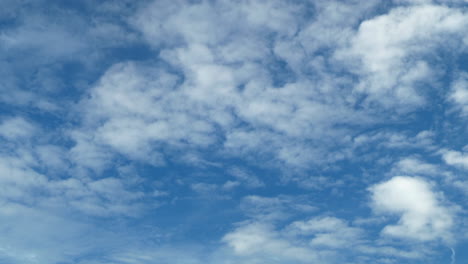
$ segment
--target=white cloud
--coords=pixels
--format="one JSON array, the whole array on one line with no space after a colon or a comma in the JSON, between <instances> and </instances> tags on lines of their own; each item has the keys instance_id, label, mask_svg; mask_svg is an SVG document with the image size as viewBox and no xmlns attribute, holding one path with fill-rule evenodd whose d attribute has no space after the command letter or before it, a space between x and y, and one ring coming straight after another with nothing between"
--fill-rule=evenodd
<instances>
[{"instance_id":1,"label":"white cloud","mask_svg":"<svg viewBox=\"0 0 468 264\"><path fill-rule=\"evenodd\" d=\"M392 170L393 175L394 174L417 175L441 175L442 173L438 166L433 164L427 163L416 157L408 157L400 160Z\"/></svg>"},{"instance_id":2,"label":"white cloud","mask_svg":"<svg viewBox=\"0 0 468 264\"><path fill-rule=\"evenodd\" d=\"M51 171L55 170L59 170L64 171L69 165L69 161L67 157L67 152L65 148L53 145L39 145L35 150L36 154L38 157L38 162L44 167L51 170Z\"/></svg>"},{"instance_id":3,"label":"white cloud","mask_svg":"<svg viewBox=\"0 0 468 264\"><path fill-rule=\"evenodd\" d=\"M357 186L370 178L354 177L357 170L374 171L398 159L400 151L408 158L400 159L390 174L435 175L440 173L438 166L424 162L426 157L411 154L439 149L439 131L419 130L419 112L406 116L400 114L421 106L434 94L441 94L465 115L467 102L466 79L463 75L446 91L438 86L443 74L438 63L440 47L453 54L467 50L467 19L465 10L452 5L435 5L442 1L395 0L411 4L393 8L387 13L372 17L376 10L380 12L393 5L382 1L292 1L222 0L218 1L158 0L139 3L112 1L97 6L93 1L84 1L83 6L94 17L88 21L71 12L55 17L53 21L36 12L30 17L19 13L20 21L1 33L0 64L0 101L16 105L12 112L33 105L44 111L66 110L67 116L55 116L46 130L21 117L1 119L0 125L0 183L0 219L6 226L0 239L0 262L21 262L56 263L76 260L63 256L92 255L84 244L65 243L61 248L60 241L78 240L77 233L87 229L68 220L76 216L98 221L121 216L137 216L144 209L157 207L159 198L172 199L173 205L187 197L183 192L187 187L208 199L228 190L252 191L256 188L273 186L270 192L291 192L292 186L282 187L292 181L306 189L336 187L332 193ZM309 196L246 196L240 200L240 211L248 218L223 236L221 248L213 248L214 255L207 256L205 245L198 245L203 253L167 248L133 249L122 246L103 258L102 263L151 263L158 262L185 263L385 263L399 257L414 259L430 254L423 248L396 249L397 240L372 240L373 231L354 226L355 221L329 216L313 216L318 210L312 203L314 193ZM370 188L375 212L398 216L397 222L382 229L383 236L423 241L450 240L456 214L424 179L399 176ZM123 164L154 172L146 166L178 166L181 162L182 174L194 167L220 172L215 182L190 179L178 182L172 171L156 169L154 173L171 174L153 186L151 176L139 177L135 171L118 168ZM440 152L446 164L467 169L467 151L445 150ZM145 57L140 61L120 61L121 57L140 56L133 46L112 50L140 39ZM269 172L254 174L242 165L262 166ZM164 180L182 183L173 190L163 190ZM135 240L153 243L157 239L149 232ZM14 222L29 217L41 219L37 225L28 226L27 221ZM140 232L143 225L138 218L128 232ZM70 228L62 233L44 223ZM364 218L370 228L382 223ZM230 202L235 203L239 193L229 193ZM26 247L15 240L24 234ZM465 182L456 181L455 185L467 187ZM100 78L98 73L112 63ZM328 177L343 172L349 175ZM231 161L241 166L225 165ZM30 237L37 233L41 239Z\"/></svg>"},{"instance_id":4,"label":"white cloud","mask_svg":"<svg viewBox=\"0 0 468 264\"><path fill-rule=\"evenodd\" d=\"M160 165L166 154L160 151L167 146L178 148L185 146L203 148L223 143L222 153L233 155L259 153L265 157L273 157L289 165L300 167L336 161L351 155L343 150L330 154L330 142L345 149L351 143L346 125L369 125L379 121L372 110L357 110L354 106L360 94L386 105L421 105L425 98L416 91L415 84L431 75L433 70L422 58L406 63L408 57L430 51L444 34L461 35L464 28L464 15L454 9L440 6L423 6L393 9L390 13L363 21L356 33L355 28L368 11L354 12L360 3L345 4L337 2L317 5L317 21L306 22L302 11L295 4L284 7L284 3L242 2L233 10L231 1L209 2L189 4L183 1L169 3L157 1L138 12L131 20L135 28L141 31L149 44L161 48L161 58L177 69L179 76L169 74L161 67L131 63L115 65L105 74L91 92L91 99L83 105L90 106L83 119L97 122L83 129L96 131L96 140L133 159ZM274 56L289 63L294 77L280 87L275 87L275 74L269 67ZM351 79L331 74L325 63L336 67L344 61L354 64L361 59L363 63L359 69L346 69L359 75L362 81L359 86ZM316 32L324 32L330 29L346 29L346 38L328 41ZM331 61L313 52L325 47L335 51L336 55ZM298 33L294 36L277 21L292 21ZM307 63L285 50L298 50L295 46L302 46L307 52L299 56L307 59ZM262 35L265 30L280 33L272 38L273 48ZM393 137L389 143L407 145L406 139ZM416 43L434 40L434 45L425 49ZM247 14L246 19L239 19L245 12L262 13L257 16ZM247 8L264 4L265 11ZM436 17L433 21L422 22L425 17ZM363 10L370 10L375 7L368 3ZM307 72L313 70L315 74L312 81ZM200 24L197 31L190 28L196 23ZM391 111L400 111L405 107L398 107Z\"/></svg>"},{"instance_id":5,"label":"white cloud","mask_svg":"<svg viewBox=\"0 0 468 264\"><path fill-rule=\"evenodd\" d=\"M353 110L341 96L336 96L332 79L316 84L303 79L299 82L286 85L280 89L275 88L273 80L276 73L271 73L269 68L272 60L268 42L260 33L266 30L278 31L287 36L291 35L291 22L286 28L284 21L293 21L298 24L303 13L297 6L286 4L280 1L268 3L246 1L230 11L233 4L229 1L210 3L187 4L183 1L167 3L156 1L137 14L133 20L135 27L142 31L149 44L161 47L161 58L180 71L178 76L170 75L161 67L131 63L115 65L105 74L91 92L91 99L83 104L89 107L84 116L90 126L83 129L97 131L95 138L99 143L104 144L133 159L149 161L147 153L159 153L159 149L168 146L179 148L185 146L204 148L225 140L223 152L236 155L241 151L252 152L257 145L235 139L245 130L238 126L239 122L245 123L251 142L263 142L261 131L269 131L274 142L265 153L285 162L299 166L309 163L318 163L335 159L341 155L321 156L322 149L315 152L314 148L324 148L324 136L343 135L347 132L331 129L335 123L371 122L367 114ZM304 140L312 140L317 145L303 150ZM201 31L189 29L195 23L201 23ZM261 15L248 15L246 19L238 19L245 13L261 13ZM259 5L263 6L266 10L248 8ZM239 45L232 45L233 41L240 41Z\"/></svg>"},{"instance_id":6,"label":"white cloud","mask_svg":"<svg viewBox=\"0 0 468 264\"><path fill-rule=\"evenodd\" d=\"M386 213L396 215L400 217L397 224L393 225L388 225L382 230L382 234L394 237L424 241L440 239L447 241L451 240L451 230L454 225L454 214L449 207L444 206L442 199L439 194L434 192L430 184L424 180L420 178L401 176L397 176L385 182L374 185L369 189L372 194L372 207L378 213Z\"/></svg>"},{"instance_id":7,"label":"white cloud","mask_svg":"<svg viewBox=\"0 0 468 264\"><path fill-rule=\"evenodd\" d=\"M74 164L78 167L82 167L84 168L91 169L96 172L101 172L109 165L112 158L112 154L108 149L104 148L99 144L95 143L92 138L92 135L88 135L85 133L77 131L73 131L70 136L75 141L75 145L69 149L68 155L70 162Z\"/></svg>"},{"instance_id":8,"label":"white cloud","mask_svg":"<svg viewBox=\"0 0 468 264\"><path fill-rule=\"evenodd\" d=\"M34 135L37 130L34 124L31 123L21 117L15 117L11 118L5 119L0 123L0 136L10 140L26 139Z\"/></svg>"},{"instance_id":9,"label":"white cloud","mask_svg":"<svg viewBox=\"0 0 468 264\"><path fill-rule=\"evenodd\" d=\"M262 261L272 261L278 263L288 261L298 261L302 262L309 261L319 261L319 253L304 247L293 243L284 238L267 224L257 223L252 223L239 227L234 231L225 235L223 239L230 247L232 247L235 253L242 256L253 256L257 255Z\"/></svg>"},{"instance_id":10,"label":"white cloud","mask_svg":"<svg viewBox=\"0 0 468 264\"><path fill-rule=\"evenodd\" d=\"M129 184L124 179L115 177L100 177L96 179L89 177L94 173L84 172L78 173L81 169L74 166L70 160L66 149L50 144L46 145L40 144L51 136L44 133L36 133L44 130L37 127L25 127L25 120L16 120L2 124L10 129L4 130L9 139L14 138L14 140L20 139L12 145L12 140L3 141L5 147L0 150L0 202L18 204L34 207L38 209L79 212L91 215L109 216L114 215L136 215L141 209L140 199L144 197L143 193L132 189L133 184ZM76 159L84 158L77 155L75 147L70 153ZM93 159L94 154L81 150L87 153L89 159ZM31 137L28 141L24 140L24 136ZM21 127L21 133L17 132L17 127Z\"/></svg>"},{"instance_id":11,"label":"white cloud","mask_svg":"<svg viewBox=\"0 0 468 264\"><path fill-rule=\"evenodd\" d=\"M13 157L4 155L0 155L0 171L1 191L0 199L20 201L28 203L35 200L34 194L38 189L45 188L48 182L47 177L36 172L30 168L30 163L26 160L24 160L20 157Z\"/></svg>"},{"instance_id":12,"label":"white cloud","mask_svg":"<svg viewBox=\"0 0 468 264\"><path fill-rule=\"evenodd\" d=\"M8 10L1 16L10 22L3 25L0 35L0 60L3 68L0 72L0 77L4 80L0 86L0 101L9 105L14 105L48 112L61 113L68 112L72 100L77 100L84 88L87 82L93 82L93 75L99 73L103 68L108 66L109 49L123 46L135 43L136 35L124 24L123 12L118 16L100 13L95 5L87 10L92 12L92 19L85 17L71 6L70 9L58 5L53 7L43 1L27 1L16 3L12 1L2 1L3 9ZM73 72L78 74L68 74L67 67L72 64L77 67ZM60 102L56 101L57 97L61 98Z\"/></svg>"},{"instance_id":13,"label":"white cloud","mask_svg":"<svg viewBox=\"0 0 468 264\"><path fill-rule=\"evenodd\" d=\"M235 156L272 158L290 166L303 167L336 161L350 156L348 148L352 143L347 126L358 125L365 126L378 122L378 117L369 109L359 110L354 107L359 97L356 92L369 94L371 99L389 105L399 102L406 105L422 103L423 99L413 88L414 83L426 78L433 71L422 59L403 65L406 58L421 49L416 43L439 38L444 34L462 34L464 17L462 13L445 7L427 6L395 9L388 14L366 20L355 30L366 11L355 14L358 3L344 4L337 2L317 5L317 21L305 22L305 12L297 6L278 2L269 3L245 1L233 9L231 1L193 3L157 1L142 9L131 19L134 27L142 32L149 44L161 48L160 57L177 70L177 74L170 74L163 66L123 63L112 66L90 92L91 98L82 102L87 109L83 114L83 127L80 132L92 134L94 144L103 145L134 160L148 162L154 165L163 164L167 154L162 149L187 147L201 149L222 144L221 153ZM354 71L367 81L367 73L376 73L376 84L359 86L350 78L330 74L325 64L342 64L341 60L357 62L362 59L361 69ZM294 77L278 87L274 81L276 73L269 68L273 59L287 61ZM346 35L343 39L327 41L317 33L331 29L345 28ZM284 51L298 45L302 46L309 54L303 55L316 66L297 60L297 56ZM313 50L328 47L338 54L330 61L321 55L315 55ZM264 31L276 32L272 47L262 35ZM392 138L388 144L408 146L407 138ZM419 22L428 16L435 17L436 26L430 26L435 21ZM307 72L313 69L316 74L312 81ZM392 84L394 79L399 79L399 87ZM266 9L254 9L248 8L259 5ZM363 9L370 10L375 7L370 4ZM293 37L291 28L298 33Z\"/></svg>"},{"instance_id":14,"label":"white cloud","mask_svg":"<svg viewBox=\"0 0 468 264\"><path fill-rule=\"evenodd\" d=\"M405 107L424 104L426 101L424 93L424 86L429 86L426 80L431 80L436 72L425 60L428 54L440 45L457 47L466 33L468 19L463 12L443 6L433 5L419 5L421 6L398 7L393 9L388 13L362 22L357 33L353 38L351 48L348 52L340 51L336 54L346 60L355 55L362 61L358 65L354 59L351 63L353 66L360 65L355 71L363 77L361 83L357 90L368 93L370 98L384 106L391 107L398 105ZM420 88L416 88L421 82L425 84ZM450 36L450 42L446 41L446 36Z\"/></svg>"},{"instance_id":15,"label":"white cloud","mask_svg":"<svg viewBox=\"0 0 468 264\"><path fill-rule=\"evenodd\" d=\"M222 240L233 252L234 256L224 253L228 258L247 263L308 263L312 262L323 263L361 263L358 261L378 261L378 263L390 258L407 259L421 259L430 252L423 248L402 250L388 245L383 245L367 239L367 235L364 229L350 226L344 219L328 216L320 216L292 222L281 228L267 221L249 221L240 223L238 227L224 236Z\"/></svg>"},{"instance_id":16,"label":"white cloud","mask_svg":"<svg viewBox=\"0 0 468 264\"><path fill-rule=\"evenodd\" d=\"M43 17L37 16L31 16L23 26L10 31L4 32L0 35L0 40L4 44L3 48L10 51L14 51L16 49L22 50L27 49L39 50L39 55L47 57L66 57L71 56L85 47L85 42L79 41L77 37L70 32L68 32L60 25L48 23ZM42 26L47 25L47 29ZM31 41L33 39L36 41Z\"/></svg>"},{"instance_id":17,"label":"white cloud","mask_svg":"<svg viewBox=\"0 0 468 264\"><path fill-rule=\"evenodd\" d=\"M365 228L350 224L347 220L331 216L309 216L315 213L317 209L301 199L284 196L272 197L248 196L243 199L241 208L249 218L245 221L237 224L235 229L224 235L222 241L233 251L234 257L223 251L223 255L233 259L238 259L248 263L263 263L268 261L275 263L308 263L312 260L316 262L331 263L341 263L345 261L352 263L367 260L377 260L382 261L389 258L404 259L421 259L431 254L430 249L423 247L408 247L402 249L387 241L380 241L371 235L375 226L381 222L374 223Z\"/></svg>"},{"instance_id":18,"label":"white cloud","mask_svg":"<svg viewBox=\"0 0 468 264\"><path fill-rule=\"evenodd\" d=\"M465 169L468 169L468 155L465 151L445 150L443 151L442 152L442 157L446 164L458 167Z\"/></svg>"},{"instance_id":19,"label":"white cloud","mask_svg":"<svg viewBox=\"0 0 468 264\"><path fill-rule=\"evenodd\" d=\"M136 215L141 209L141 204L137 201L143 197L143 193L129 190L129 186L124 185L123 180L109 177L97 180L86 178L79 179L75 178L52 179L38 172L31 168L33 164L29 164L20 157L0 156L0 174L1 190L0 201L18 203L39 208L51 208L59 210L71 210L80 211L86 214L93 215L107 216L112 215Z\"/></svg>"},{"instance_id":20,"label":"white cloud","mask_svg":"<svg viewBox=\"0 0 468 264\"><path fill-rule=\"evenodd\" d=\"M463 115L468 115L468 74L463 74L461 77L454 81L451 88L451 92L449 95L449 99L453 102L454 102L457 108L460 109Z\"/></svg>"},{"instance_id":21,"label":"white cloud","mask_svg":"<svg viewBox=\"0 0 468 264\"><path fill-rule=\"evenodd\" d=\"M323 217L319 218L315 218L305 221L295 221L287 227L288 232L301 236L306 236L315 235L310 241L310 246L337 248L345 248L351 243L356 245L362 243L360 241L363 235L363 231L359 228L349 226L344 220L333 217Z\"/></svg>"},{"instance_id":22,"label":"white cloud","mask_svg":"<svg viewBox=\"0 0 468 264\"><path fill-rule=\"evenodd\" d=\"M434 132L427 130L421 131L414 135L409 135L405 133L397 131L390 131L386 130L388 131L383 131L367 133L357 136L353 140L355 148L365 148L372 144L375 148L375 146L393 149L421 149L434 150L436 146L434 142Z\"/></svg>"}]
</instances>

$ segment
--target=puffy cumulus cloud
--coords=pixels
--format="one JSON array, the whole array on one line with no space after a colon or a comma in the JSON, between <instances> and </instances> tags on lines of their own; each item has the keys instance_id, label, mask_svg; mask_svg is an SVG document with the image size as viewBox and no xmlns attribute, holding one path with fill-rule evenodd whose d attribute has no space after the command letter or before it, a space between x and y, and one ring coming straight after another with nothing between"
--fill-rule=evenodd
<instances>
[{"instance_id":1,"label":"puffy cumulus cloud","mask_svg":"<svg viewBox=\"0 0 468 264\"><path fill-rule=\"evenodd\" d=\"M93 134L87 134L88 130L78 131L73 131L72 135L77 135L77 144L73 151L82 156L86 156L89 148L96 148L95 153L105 152L106 147L125 155L132 159L148 162L156 165L164 162L157 147L163 143L169 146L206 146L212 144L216 139L214 132L216 128L214 123L198 115L189 103L184 95L173 90L177 77L162 70L142 67L130 63L126 64L116 65L107 72L93 91L89 100L84 101L86 129L96 130ZM93 166L99 166L98 160L84 158L85 164L87 160L95 164L89 164ZM76 160L79 164L82 160ZM145 70L149 74L144 74ZM106 161L105 157L102 162Z\"/></svg>"},{"instance_id":2,"label":"puffy cumulus cloud","mask_svg":"<svg viewBox=\"0 0 468 264\"><path fill-rule=\"evenodd\" d=\"M464 46L463 39L466 34L467 20L466 14L461 10L440 5L420 5L422 6L399 7L392 9L389 13L366 20L361 23L358 31L351 41L351 48L347 51L343 50L338 52L338 57L343 56L345 61L351 56L355 55L358 62L354 60L349 62L356 67L354 71L361 76L360 84L356 87L356 91L364 91L372 100L392 109L396 104L405 107L424 104L427 100L426 95L430 84L427 80L434 80L433 76L441 73L431 66L432 53L436 52L437 48L448 45L457 49Z\"/></svg>"},{"instance_id":3,"label":"puffy cumulus cloud","mask_svg":"<svg viewBox=\"0 0 468 264\"><path fill-rule=\"evenodd\" d=\"M443 201L439 194L434 192L430 184L424 180L420 178L401 176L397 176L385 182L374 185L369 189L372 194L372 206L375 211L379 213L386 213L399 215L400 219L396 225L388 225L382 230L382 234L394 237L406 239L413 239L419 241L428 241L441 239L447 242L452 238L451 231L454 226L455 216L453 210L449 207L445 206Z\"/></svg>"},{"instance_id":4,"label":"puffy cumulus cloud","mask_svg":"<svg viewBox=\"0 0 468 264\"><path fill-rule=\"evenodd\" d=\"M468 153L465 151L446 150L442 150L442 157L444 161L446 164L458 167L465 169L468 169Z\"/></svg>"}]
</instances>

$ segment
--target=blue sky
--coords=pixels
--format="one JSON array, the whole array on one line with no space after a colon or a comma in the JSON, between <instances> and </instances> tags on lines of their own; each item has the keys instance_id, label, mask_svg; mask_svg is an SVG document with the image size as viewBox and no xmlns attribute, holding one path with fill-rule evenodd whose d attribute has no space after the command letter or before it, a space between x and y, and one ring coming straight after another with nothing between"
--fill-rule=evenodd
<instances>
[{"instance_id":1,"label":"blue sky","mask_svg":"<svg viewBox=\"0 0 468 264\"><path fill-rule=\"evenodd\" d=\"M104 1L4 0L0 2L0 254L1 264L184 264L427 263L465 263L468 259L467 195L468 191L468 6L465 0L323 1L195 0L108 0Z\"/></svg>"}]
</instances>

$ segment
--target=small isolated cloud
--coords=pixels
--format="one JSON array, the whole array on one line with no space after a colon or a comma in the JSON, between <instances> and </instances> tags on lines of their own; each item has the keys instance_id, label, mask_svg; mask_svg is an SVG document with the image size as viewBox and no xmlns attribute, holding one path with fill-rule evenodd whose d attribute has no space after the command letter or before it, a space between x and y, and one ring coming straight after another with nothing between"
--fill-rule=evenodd
<instances>
[{"instance_id":1,"label":"small isolated cloud","mask_svg":"<svg viewBox=\"0 0 468 264\"><path fill-rule=\"evenodd\" d=\"M376 213L399 215L399 219L397 224L385 226L381 233L384 235L404 239L410 239L418 241L429 241L439 239L447 241L451 239L451 230L454 226L454 219L455 215L449 207L445 206L440 195L432 190L431 184L421 178L401 176L397 176L385 182L374 185L369 189L372 196L372 206Z\"/></svg>"},{"instance_id":2,"label":"small isolated cloud","mask_svg":"<svg viewBox=\"0 0 468 264\"><path fill-rule=\"evenodd\" d=\"M468 169L468 152L464 151L446 150L442 152L442 158L446 164L457 167L465 169Z\"/></svg>"}]
</instances>

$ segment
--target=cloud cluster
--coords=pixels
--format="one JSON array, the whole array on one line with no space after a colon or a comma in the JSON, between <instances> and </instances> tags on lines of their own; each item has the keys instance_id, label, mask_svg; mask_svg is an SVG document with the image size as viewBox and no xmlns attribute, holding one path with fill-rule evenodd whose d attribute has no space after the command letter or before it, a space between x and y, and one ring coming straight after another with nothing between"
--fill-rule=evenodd
<instances>
[{"instance_id":1,"label":"cloud cluster","mask_svg":"<svg viewBox=\"0 0 468 264\"><path fill-rule=\"evenodd\" d=\"M0 223L10 227L0 230L0 262L17 263L248 263L397 263L427 260L439 245L455 245L457 237L452 230L464 227L454 203L463 202L448 190L453 187L466 191L468 184L461 175L468 169L466 138L468 102L466 55L468 44L468 16L462 0L329 1L269 0L212 1L170 0L143 1L113 0L98 2L87 0L71 5L28 0L0 2L0 111L0 200ZM171 225L200 240L194 245L168 231L146 231L146 227L168 223L184 223ZM210 211L214 226L208 230L200 215ZM102 234L103 240L89 242L91 235L80 238L82 232ZM44 241L31 237L38 230ZM127 241L144 241L131 248ZM168 200L159 212L160 199ZM86 244L98 245L101 254ZM26 236L24 244L14 237Z\"/></svg>"},{"instance_id":2,"label":"cloud cluster","mask_svg":"<svg viewBox=\"0 0 468 264\"><path fill-rule=\"evenodd\" d=\"M0 197L1 201L8 203L12 202L44 209L45 210L66 210L71 207L90 215L106 216L114 214L134 215L140 206L135 202L144 195L140 191L128 191L128 183L123 179L117 176L94 178L84 175L77 177L69 174L73 173L74 168L67 157L67 151L63 148L55 145L42 143L49 137L43 133L41 128L20 117L14 117L3 121L0 125L1 130L0 139L4 147L0 152L0 178L2 191Z\"/></svg>"},{"instance_id":3,"label":"cloud cluster","mask_svg":"<svg viewBox=\"0 0 468 264\"><path fill-rule=\"evenodd\" d=\"M246 221L239 223L235 229L225 234L222 240L232 252L229 258L247 263L262 263L266 262L279 263L308 263L312 262L341 263L345 261L349 263L360 263L372 260L381 262L396 263L398 259L408 261L425 258L428 253L426 249L418 247L402 249L396 244L383 244L379 239L371 238L365 228L357 223L352 224L342 218L326 215L316 215L316 209L312 210L307 209L301 205L301 201L285 197L278 197L272 198L255 196L246 198L243 208L249 217ZM297 211L304 214L298 219ZM292 206L296 209L296 213L293 213Z\"/></svg>"},{"instance_id":4,"label":"cloud cluster","mask_svg":"<svg viewBox=\"0 0 468 264\"><path fill-rule=\"evenodd\" d=\"M114 65L101 78L81 105L85 108L81 133L92 134L86 142L77 139L78 146L87 144L109 147L128 158L160 165L178 149L188 149L193 152L211 150L216 147L222 155L273 159L292 166L303 167L332 162L350 157L351 137L361 130L378 125L381 115L395 114L395 122L404 117L399 115L424 105L439 88L437 81L445 75L432 60L432 53L438 51L443 44L462 48L466 27L466 15L458 9L440 5L419 5L395 8L388 13L365 20L365 15L376 7L370 4L360 8L355 12L357 3L316 3L311 7L299 2L273 2L243 1L234 7L231 1L190 3L182 1L158 1L147 6L130 19L130 23L159 54L160 63L127 62ZM315 8L317 20L307 20L307 8ZM321 36L330 30L336 34ZM451 42L442 41L449 36Z\"/></svg>"}]
</instances>

